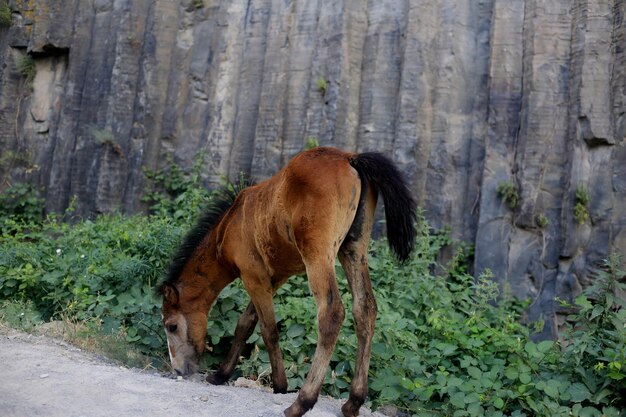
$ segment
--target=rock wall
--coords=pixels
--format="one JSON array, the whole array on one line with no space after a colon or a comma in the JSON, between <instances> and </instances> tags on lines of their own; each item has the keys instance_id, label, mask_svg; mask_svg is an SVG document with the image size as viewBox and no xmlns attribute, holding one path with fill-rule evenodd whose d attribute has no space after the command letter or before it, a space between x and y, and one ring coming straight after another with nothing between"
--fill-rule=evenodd
<instances>
[{"instance_id":1,"label":"rock wall","mask_svg":"<svg viewBox=\"0 0 626 417\"><path fill-rule=\"evenodd\" d=\"M314 137L321 143L358 151L375 150L391 155L407 175L419 202L434 227L450 226L457 239L475 244L475 272L490 268L505 292L533 299L529 318L546 320L544 335L555 335L556 296L570 300L590 278L590 270L611 251L626 252L626 25L624 0L290 0L143 0L11 0L12 25L0 28L0 172L3 187L11 181L28 180L44 186L48 211L63 211L75 195L78 212L85 215L116 210L133 212L144 209L139 201L146 185L141 167L162 167L169 157L187 167L199 151L205 152L207 186L243 170L260 180L273 174ZM589 218L581 223L574 217L577 188L587 193ZM506 182L518 195L518 203L511 209L496 191ZM36 75L30 84L20 69L25 55L35 58Z\"/></svg>"}]
</instances>

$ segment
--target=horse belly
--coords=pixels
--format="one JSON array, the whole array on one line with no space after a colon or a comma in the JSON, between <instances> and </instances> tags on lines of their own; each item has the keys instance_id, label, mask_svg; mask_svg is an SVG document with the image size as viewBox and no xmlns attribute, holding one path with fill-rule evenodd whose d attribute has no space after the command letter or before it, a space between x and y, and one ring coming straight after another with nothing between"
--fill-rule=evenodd
<instances>
[{"instance_id":1,"label":"horse belly","mask_svg":"<svg viewBox=\"0 0 626 417\"><path fill-rule=\"evenodd\" d=\"M285 277L302 273L306 270L301 255L294 242L289 226L285 226L284 230L280 231L278 222L274 221L269 228L269 232L260 244L260 250L270 276Z\"/></svg>"}]
</instances>

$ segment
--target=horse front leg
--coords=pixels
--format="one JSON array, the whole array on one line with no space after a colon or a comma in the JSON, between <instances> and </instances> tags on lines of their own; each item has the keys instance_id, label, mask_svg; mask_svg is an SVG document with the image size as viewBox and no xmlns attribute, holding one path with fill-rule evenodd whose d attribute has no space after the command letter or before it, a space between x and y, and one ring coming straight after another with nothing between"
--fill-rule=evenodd
<instances>
[{"instance_id":1,"label":"horse front leg","mask_svg":"<svg viewBox=\"0 0 626 417\"><path fill-rule=\"evenodd\" d=\"M234 335L234 339L228 354L224 361L216 372L207 376L206 381L214 385L220 385L228 381L234 372L236 366L240 355L245 345L246 340L251 336L258 321L258 316L252 300L238 320Z\"/></svg>"},{"instance_id":2,"label":"horse front leg","mask_svg":"<svg viewBox=\"0 0 626 417\"><path fill-rule=\"evenodd\" d=\"M318 340L316 349L310 369L305 382L299 392L296 401L283 413L288 417L300 417L314 406L317 401L320 391L337 339L340 328L344 319L344 309L337 286L333 264L323 267L307 267L307 274L310 288L315 298L317 308Z\"/></svg>"},{"instance_id":3,"label":"horse front leg","mask_svg":"<svg viewBox=\"0 0 626 417\"><path fill-rule=\"evenodd\" d=\"M354 375L351 385L349 398L342 408L342 412L345 417L356 417L368 394L368 372L370 363L372 342L377 312L377 306L369 274L368 261L368 249L377 202L377 196L375 191L369 186L364 204L359 212L357 222L362 227L351 230L350 236L339 249L338 256L347 278L352 296L352 311L355 323L358 344Z\"/></svg>"},{"instance_id":4,"label":"horse front leg","mask_svg":"<svg viewBox=\"0 0 626 417\"><path fill-rule=\"evenodd\" d=\"M247 279L242 276L245 288L250 296L256 310L260 324L261 332L269 357L272 370L272 383L274 393L286 393L288 385L282 355L279 345L279 335L276 323L273 301L273 291L272 287L261 284L264 280L255 280Z\"/></svg>"}]
</instances>

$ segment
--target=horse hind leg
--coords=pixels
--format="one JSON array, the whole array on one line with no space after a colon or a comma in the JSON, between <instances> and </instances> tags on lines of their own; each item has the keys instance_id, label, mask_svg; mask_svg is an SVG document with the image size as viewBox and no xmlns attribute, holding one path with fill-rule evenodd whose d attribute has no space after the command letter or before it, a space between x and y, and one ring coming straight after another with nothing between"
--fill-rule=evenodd
<instances>
[{"instance_id":1,"label":"horse hind leg","mask_svg":"<svg viewBox=\"0 0 626 417\"><path fill-rule=\"evenodd\" d=\"M371 349L377 311L377 307L368 270L366 250L356 250L352 247L343 247L339 253L339 259L346 274L353 298L353 304L352 311L355 322L358 344L355 368L348 401L342 406L342 412L345 417L353 417L359 415L359 410L368 394L368 372L370 363Z\"/></svg>"},{"instance_id":2,"label":"horse hind leg","mask_svg":"<svg viewBox=\"0 0 626 417\"><path fill-rule=\"evenodd\" d=\"M258 316L252 300L238 320L234 335L234 339L228 354L224 361L216 372L207 376L206 381L214 385L220 385L228 381L234 372L238 360L245 345L246 340L250 337L258 321Z\"/></svg>"},{"instance_id":3,"label":"horse hind leg","mask_svg":"<svg viewBox=\"0 0 626 417\"><path fill-rule=\"evenodd\" d=\"M347 238L340 248L338 256L347 278L353 298L352 311L355 323L358 344L355 368L348 401L342 406L342 412L345 417L357 416L360 408L368 394L368 373L370 362L372 341L377 313L377 306L371 283L367 261L369 243L377 201L377 195L372 189L368 187Z\"/></svg>"}]
</instances>

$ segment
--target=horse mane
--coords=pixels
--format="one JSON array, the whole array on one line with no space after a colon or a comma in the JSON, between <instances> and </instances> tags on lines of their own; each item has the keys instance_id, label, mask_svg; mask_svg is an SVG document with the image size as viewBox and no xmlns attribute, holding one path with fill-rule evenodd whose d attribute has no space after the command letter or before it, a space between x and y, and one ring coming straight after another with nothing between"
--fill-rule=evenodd
<instances>
[{"instance_id":1,"label":"horse mane","mask_svg":"<svg viewBox=\"0 0 626 417\"><path fill-rule=\"evenodd\" d=\"M166 277L163 281L156 289L158 294L162 294L164 285L169 284L176 284L185 266L189 261L193 255L196 249L202 242L206 235L210 233L230 207L234 204L236 198L242 190L251 185L246 176L240 175L239 181L233 183L229 183L212 192L211 198L203 210L201 215L194 226L187 234L173 257Z\"/></svg>"}]
</instances>

